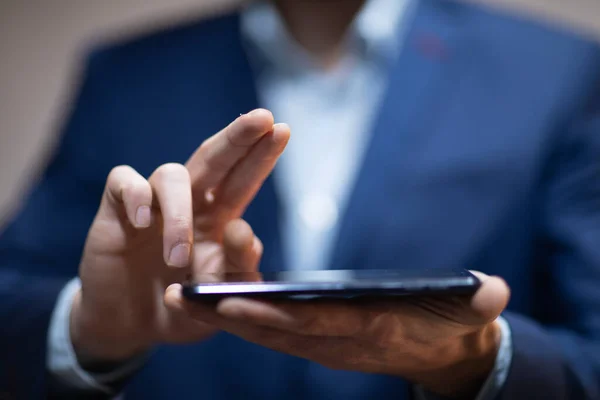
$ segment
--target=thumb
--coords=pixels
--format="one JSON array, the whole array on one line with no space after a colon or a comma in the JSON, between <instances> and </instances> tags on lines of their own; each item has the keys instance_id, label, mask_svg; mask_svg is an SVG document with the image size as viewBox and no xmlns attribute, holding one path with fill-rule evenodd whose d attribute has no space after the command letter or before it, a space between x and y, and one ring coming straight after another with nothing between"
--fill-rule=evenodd
<instances>
[{"instance_id":1,"label":"thumb","mask_svg":"<svg viewBox=\"0 0 600 400\"><path fill-rule=\"evenodd\" d=\"M473 323L482 324L490 322L497 318L507 306L510 298L510 290L507 284L502 278L495 276L489 276L483 273L476 271L471 271L481 282L481 286L474 295L470 298L470 307L472 311Z\"/></svg>"},{"instance_id":2,"label":"thumb","mask_svg":"<svg viewBox=\"0 0 600 400\"><path fill-rule=\"evenodd\" d=\"M430 316L440 317L454 328L458 327L462 330L470 331L476 329L493 321L497 318L507 305L510 295L509 288L502 278L487 275L477 271L470 271L480 280L481 285L473 295L466 296L462 295L458 296L434 296L430 297L426 296L415 299L411 302L429 312Z\"/></svg>"}]
</instances>

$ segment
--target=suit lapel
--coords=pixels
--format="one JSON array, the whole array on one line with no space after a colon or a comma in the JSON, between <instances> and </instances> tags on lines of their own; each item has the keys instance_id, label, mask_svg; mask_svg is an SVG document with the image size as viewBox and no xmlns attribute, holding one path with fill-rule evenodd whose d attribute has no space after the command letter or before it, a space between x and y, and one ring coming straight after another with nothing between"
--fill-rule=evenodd
<instances>
[{"instance_id":1,"label":"suit lapel","mask_svg":"<svg viewBox=\"0 0 600 400\"><path fill-rule=\"evenodd\" d=\"M434 122L435 116L431 112L448 101L460 72L455 61L465 44L461 35L460 16L460 6L451 2L431 0L419 1L414 10L409 29L404 31L400 55L390 72L388 87L379 115L373 127L373 135L364 159L364 163L345 211L331 262L331 269L383 268L378 265L369 265L370 248L378 236L378 222L385 218L386 211L402 209L402 204L388 204L391 200L386 197L386 189L391 182L386 177L392 170L397 177L400 171L410 172L411 150L418 148L418 143L427 140L428 126ZM401 185L401 182L394 181L393 185ZM397 212L410 212L409 209Z\"/></svg>"},{"instance_id":2,"label":"suit lapel","mask_svg":"<svg viewBox=\"0 0 600 400\"><path fill-rule=\"evenodd\" d=\"M420 0L412 12L412 20L408 20L409 28L403 32L402 48L397 60L390 70L388 86L379 114L373 126L373 133L359 173L343 216L329 267L339 269L374 268L383 266L373 264L372 247L378 236L378 228L389 210L400 212L412 212L402 209L402 204L390 204L390 199L386 197L386 189L391 181L385 179L392 170L396 176L410 172L411 153L424 141L428 140L427 133L435 122L435 111L451 100L451 95L461 73L457 60L464 55L462 50L468 47L468 40L462 35L461 16L461 5L446 0ZM279 202L272 177L269 177L244 216L264 243L265 251L261 265L263 271L283 269L283 259L278 216ZM235 81L248 83L237 87L238 95L230 100L238 110L247 110L257 107L259 103L253 75L238 30L237 34L236 51L227 52L232 55L225 63L235 76ZM222 109L232 110L232 104L220 106L216 103L215 111ZM397 181L393 181L394 186L402 185Z\"/></svg>"}]
</instances>

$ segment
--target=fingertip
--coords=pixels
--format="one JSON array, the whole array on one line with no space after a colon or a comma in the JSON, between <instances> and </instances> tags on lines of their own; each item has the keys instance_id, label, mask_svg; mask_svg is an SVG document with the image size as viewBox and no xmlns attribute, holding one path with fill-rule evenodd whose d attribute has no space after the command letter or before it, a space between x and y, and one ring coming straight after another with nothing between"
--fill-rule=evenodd
<instances>
[{"instance_id":1,"label":"fingertip","mask_svg":"<svg viewBox=\"0 0 600 400\"><path fill-rule=\"evenodd\" d=\"M488 275L479 271L473 270L469 270L470 273L474 275L482 282L486 281L489 277Z\"/></svg>"},{"instance_id":2,"label":"fingertip","mask_svg":"<svg viewBox=\"0 0 600 400\"><path fill-rule=\"evenodd\" d=\"M241 117L257 128L265 131L270 130L274 123L274 118L273 114L269 110L262 108L258 108Z\"/></svg>"},{"instance_id":3,"label":"fingertip","mask_svg":"<svg viewBox=\"0 0 600 400\"><path fill-rule=\"evenodd\" d=\"M164 294L164 302L167 307L173 309L181 309L181 292L182 286L176 283L168 286Z\"/></svg>"},{"instance_id":4,"label":"fingertip","mask_svg":"<svg viewBox=\"0 0 600 400\"><path fill-rule=\"evenodd\" d=\"M491 276L486 276L486 280L482 280L482 285L487 286L487 290L498 294L502 294L506 296L510 295L510 289L507 282L500 276L493 275Z\"/></svg>"},{"instance_id":5,"label":"fingertip","mask_svg":"<svg viewBox=\"0 0 600 400\"><path fill-rule=\"evenodd\" d=\"M253 243L253 245L252 243L254 253L259 257L262 256L264 250L264 246L261 240L256 236L254 236Z\"/></svg>"},{"instance_id":6,"label":"fingertip","mask_svg":"<svg viewBox=\"0 0 600 400\"><path fill-rule=\"evenodd\" d=\"M287 144L291 136L291 132L290 128L287 124L283 123L278 123L273 126L273 141L276 143L283 144Z\"/></svg>"},{"instance_id":7,"label":"fingertip","mask_svg":"<svg viewBox=\"0 0 600 400\"><path fill-rule=\"evenodd\" d=\"M245 221L241 219L237 219L231 221L226 225L224 234L224 238L225 246L229 248L239 249L243 249L249 247L253 245L254 237L253 231L249 224Z\"/></svg>"},{"instance_id":8,"label":"fingertip","mask_svg":"<svg viewBox=\"0 0 600 400\"><path fill-rule=\"evenodd\" d=\"M181 293L182 285L178 283L173 283L168 286L165 291L165 294L178 296Z\"/></svg>"},{"instance_id":9,"label":"fingertip","mask_svg":"<svg viewBox=\"0 0 600 400\"><path fill-rule=\"evenodd\" d=\"M270 110L263 108L257 108L247 113L247 115L256 118L273 118L273 115Z\"/></svg>"},{"instance_id":10,"label":"fingertip","mask_svg":"<svg viewBox=\"0 0 600 400\"><path fill-rule=\"evenodd\" d=\"M165 261L168 266L174 268L183 268L188 267L191 261L191 251L192 247L190 243L181 242L174 245L169 252Z\"/></svg>"},{"instance_id":11,"label":"fingertip","mask_svg":"<svg viewBox=\"0 0 600 400\"><path fill-rule=\"evenodd\" d=\"M152 214L151 207L153 194L149 182L136 171L132 168L128 166L121 166L113 169L108 177L106 195L111 201L111 206L119 208L123 207L130 225L137 229L148 228L151 224Z\"/></svg>"},{"instance_id":12,"label":"fingertip","mask_svg":"<svg viewBox=\"0 0 600 400\"><path fill-rule=\"evenodd\" d=\"M499 276L491 276L492 280L497 289L494 289L500 293L502 293L506 300L506 304L503 306L506 306L510 300L511 295L511 291L510 287L504 278L503 278Z\"/></svg>"},{"instance_id":13,"label":"fingertip","mask_svg":"<svg viewBox=\"0 0 600 400\"><path fill-rule=\"evenodd\" d=\"M473 309L486 320L492 320L498 317L507 306L510 298L510 288L503 278L496 276L490 276L484 275L481 287L473 297L472 302Z\"/></svg>"}]
</instances>

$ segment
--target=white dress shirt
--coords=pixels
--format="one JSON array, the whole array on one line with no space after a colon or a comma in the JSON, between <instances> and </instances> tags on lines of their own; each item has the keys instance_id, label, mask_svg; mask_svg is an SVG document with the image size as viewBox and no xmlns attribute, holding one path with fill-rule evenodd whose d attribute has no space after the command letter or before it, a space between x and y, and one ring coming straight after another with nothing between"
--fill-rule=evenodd
<instances>
[{"instance_id":1,"label":"white dress shirt","mask_svg":"<svg viewBox=\"0 0 600 400\"><path fill-rule=\"evenodd\" d=\"M276 11L270 3L253 4L242 16L242 28L256 73L259 100L262 106L272 111L277 122L286 122L291 127L292 137L276 168L274 178L283 209L282 228L286 266L291 269L327 269L340 218L345 207L363 158L372 129L372 125L386 86L387 70L396 57L400 46L402 20L409 16L409 0L371 0L360 12L349 32L343 59L333 69L327 70L317 67L308 54L293 41Z\"/></svg>"},{"instance_id":2,"label":"white dress shirt","mask_svg":"<svg viewBox=\"0 0 600 400\"><path fill-rule=\"evenodd\" d=\"M361 165L369 136L387 84L387 72L397 57L402 46L403 32L408 26L416 0L368 0L348 31L344 59L329 71L318 67L306 52L293 41L273 5L266 2L254 3L243 12L241 20L243 37L255 72L260 105L272 111L277 122L286 122L291 126L292 138L277 166L274 177L283 212L281 219L285 262L288 269L323 269L328 267L340 220ZM48 340L48 368L55 376L74 387L110 392L110 383L134 371L141 362L128 364L108 375L100 376L89 374L78 365L69 338L69 316L71 300L80 284L75 278L62 292L52 317ZM477 399L492 399L504 382L512 354L510 330L504 320L500 319L502 330L502 345L494 371ZM416 394L423 399L434 398L418 389Z\"/></svg>"}]
</instances>

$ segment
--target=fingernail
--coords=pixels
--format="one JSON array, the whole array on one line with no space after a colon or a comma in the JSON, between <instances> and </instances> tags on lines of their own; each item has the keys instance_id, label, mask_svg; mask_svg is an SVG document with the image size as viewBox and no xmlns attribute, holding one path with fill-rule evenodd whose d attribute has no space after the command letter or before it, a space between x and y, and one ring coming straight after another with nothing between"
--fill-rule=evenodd
<instances>
[{"instance_id":1,"label":"fingernail","mask_svg":"<svg viewBox=\"0 0 600 400\"><path fill-rule=\"evenodd\" d=\"M273 126L274 136L273 134L273 139L275 143L286 143L290 140L290 135L288 134L284 134L277 132L280 130L285 130L289 131L289 127L287 124L283 123L278 123Z\"/></svg>"},{"instance_id":2,"label":"fingernail","mask_svg":"<svg viewBox=\"0 0 600 400\"><path fill-rule=\"evenodd\" d=\"M190 252L190 245L181 243L175 246L171 251L169 257L169 265L175 267L180 267L180 268L188 266L189 262Z\"/></svg>"},{"instance_id":3,"label":"fingernail","mask_svg":"<svg viewBox=\"0 0 600 400\"><path fill-rule=\"evenodd\" d=\"M150 207L146 206L139 206L136 212L136 219L135 219L137 227L147 227L150 225L151 221L151 214Z\"/></svg>"}]
</instances>

